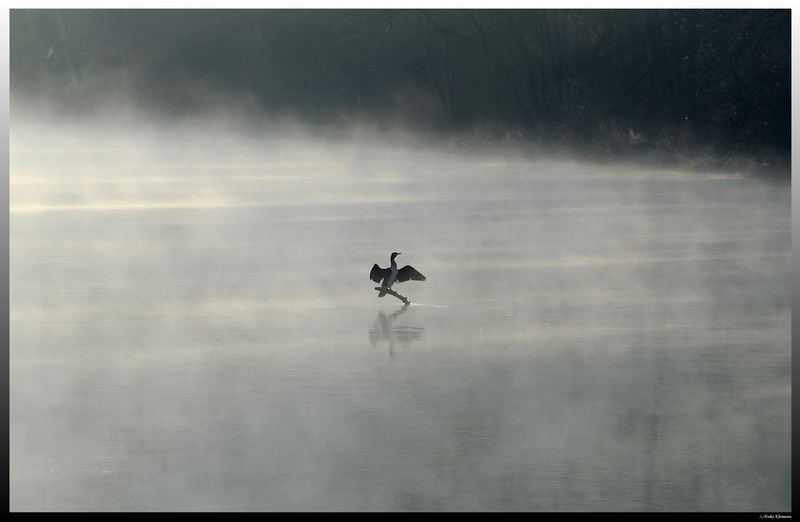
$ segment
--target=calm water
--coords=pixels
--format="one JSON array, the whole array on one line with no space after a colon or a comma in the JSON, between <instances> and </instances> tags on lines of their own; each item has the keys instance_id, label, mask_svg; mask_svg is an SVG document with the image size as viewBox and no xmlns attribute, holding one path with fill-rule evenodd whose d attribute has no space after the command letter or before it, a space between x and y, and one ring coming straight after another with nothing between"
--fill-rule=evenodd
<instances>
[{"instance_id":1,"label":"calm water","mask_svg":"<svg viewBox=\"0 0 800 522\"><path fill-rule=\"evenodd\" d=\"M11 510L673 510L789 511L790 500L790 185L766 183L727 173L684 172L545 160L429 152L356 140L346 144L248 139L223 133L200 139L184 128L135 134L66 129L44 135L17 127L12 135L11 194ZM396 287L415 302L408 308L391 296L378 299L368 275L373 262L385 267L393 249L429 279Z\"/></svg>"}]
</instances>

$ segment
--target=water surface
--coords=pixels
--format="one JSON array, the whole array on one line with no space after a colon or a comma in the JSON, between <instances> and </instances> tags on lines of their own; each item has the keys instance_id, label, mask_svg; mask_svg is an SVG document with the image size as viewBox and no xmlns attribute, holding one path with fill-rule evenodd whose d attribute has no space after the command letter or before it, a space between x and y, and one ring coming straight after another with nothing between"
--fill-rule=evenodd
<instances>
[{"instance_id":1,"label":"water surface","mask_svg":"<svg viewBox=\"0 0 800 522\"><path fill-rule=\"evenodd\" d=\"M58 128L47 132L18 125L11 137L11 510L304 510L789 511L790 502L790 184L759 181L731 172L701 172L600 165L547 158L431 151L360 140L339 143L190 133L185 129L138 132ZM405 282L396 288L414 302L409 308L390 296L378 299L367 274L374 262L386 267L392 250L427 276L427 282Z\"/></svg>"}]
</instances>

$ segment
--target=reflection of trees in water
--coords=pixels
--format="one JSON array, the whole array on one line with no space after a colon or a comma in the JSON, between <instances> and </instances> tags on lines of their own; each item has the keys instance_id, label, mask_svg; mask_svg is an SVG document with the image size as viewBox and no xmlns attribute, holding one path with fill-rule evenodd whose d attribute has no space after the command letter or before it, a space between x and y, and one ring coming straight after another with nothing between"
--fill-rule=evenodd
<instances>
[{"instance_id":1,"label":"reflection of trees in water","mask_svg":"<svg viewBox=\"0 0 800 522\"><path fill-rule=\"evenodd\" d=\"M399 310L387 316L383 311L379 313L374 325L369 332L369 338L370 342L373 347L377 346L379 342L386 341L388 345L390 359L394 357L394 350L397 344L408 346L422 335L424 328L412 326L393 326L393 323L397 318L408 310L410 305L406 304Z\"/></svg>"}]
</instances>

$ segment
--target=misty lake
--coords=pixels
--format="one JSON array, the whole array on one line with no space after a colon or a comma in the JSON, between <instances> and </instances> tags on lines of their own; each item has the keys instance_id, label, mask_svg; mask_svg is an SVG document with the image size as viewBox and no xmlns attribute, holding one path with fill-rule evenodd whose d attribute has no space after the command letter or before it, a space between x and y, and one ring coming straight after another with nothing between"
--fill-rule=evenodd
<instances>
[{"instance_id":1,"label":"misty lake","mask_svg":"<svg viewBox=\"0 0 800 522\"><path fill-rule=\"evenodd\" d=\"M10 281L10 489L12 510L270 510L790 511L790 332L790 185L736 174L600 164L552 158L387 145L361 135L341 142L290 137L274 139L184 128L126 130L64 125L55 129L14 125L11 150ZM368 276L374 262L385 268L393 250L428 278L395 287L414 302L409 308L390 295L378 299Z\"/></svg>"}]
</instances>

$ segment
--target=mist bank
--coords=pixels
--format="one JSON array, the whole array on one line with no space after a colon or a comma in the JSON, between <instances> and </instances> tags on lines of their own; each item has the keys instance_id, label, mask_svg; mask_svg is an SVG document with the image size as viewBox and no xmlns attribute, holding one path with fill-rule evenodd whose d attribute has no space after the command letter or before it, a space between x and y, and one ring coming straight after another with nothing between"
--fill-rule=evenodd
<instances>
[{"instance_id":1,"label":"mist bank","mask_svg":"<svg viewBox=\"0 0 800 522\"><path fill-rule=\"evenodd\" d=\"M344 118L324 124L313 124L296 117L275 115L250 107L220 101L196 112L180 115L158 113L124 98L107 98L88 111L78 114L50 99L20 94L12 103L10 135L12 148L77 148L81 149L130 148L152 151L151 147L178 157L190 150L196 155L198 149L212 151L211 161L218 143L225 143L234 149L269 150L273 154L296 154L298 150L308 151L321 147L328 151L354 150L379 152L388 150L409 157L442 154L467 161L471 158L481 161L488 157L503 162L549 160L585 164L587 169L595 167L633 169L646 173L662 169L679 170L690 175L722 173L773 179L791 179L790 157L755 157L744 152L716 153L712 150L664 151L643 148L620 151L597 150L566 143L554 144L543 141L521 140L511 136L495 139L469 133L444 133L407 126L397 122L374 122ZM557 169L549 175L559 176Z\"/></svg>"},{"instance_id":2,"label":"mist bank","mask_svg":"<svg viewBox=\"0 0 800 522\"><path fill-rule=\"evenodd\" d=\"M689 158L716 166L747 165L754 171L788 170L790 143L790 25L789 10L287 10L13 10L11 17L11 85L12 107L24 99L45 100L69 116L121 110L131 104L149 115L190 121L202 114L231 115L254 124L289 120L324 132L345 133L354 127L390 132L400 129L423 140L434 138L465 149L484 146L544 147L574 156L651 159L674 164Z\"/></svg>"}]
</instances>

